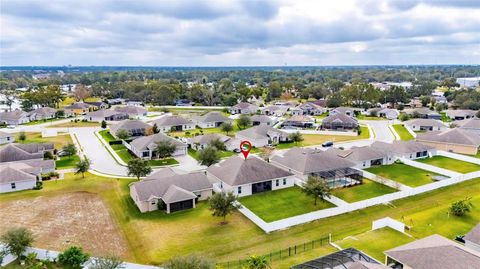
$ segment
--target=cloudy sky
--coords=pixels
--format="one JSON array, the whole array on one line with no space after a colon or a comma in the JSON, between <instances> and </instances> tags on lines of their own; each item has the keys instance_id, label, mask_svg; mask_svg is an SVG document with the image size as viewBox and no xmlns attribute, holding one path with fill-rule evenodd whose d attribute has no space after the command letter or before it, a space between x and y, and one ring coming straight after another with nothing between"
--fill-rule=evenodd
<instances>
[{"instance_id":1,"label":"cloudy sky","mask_svg":"<svg viewBox=\"0 0 480 269\"><path fill-rule=\"evenodd\" d=\"M292 65L356 65L379 64L480 64L480 0L385 1L381 0L281 0L275 1L233 0L66 0L0 0L0 65L123 65L178 66Z\"/></svg>"}]
</instances>

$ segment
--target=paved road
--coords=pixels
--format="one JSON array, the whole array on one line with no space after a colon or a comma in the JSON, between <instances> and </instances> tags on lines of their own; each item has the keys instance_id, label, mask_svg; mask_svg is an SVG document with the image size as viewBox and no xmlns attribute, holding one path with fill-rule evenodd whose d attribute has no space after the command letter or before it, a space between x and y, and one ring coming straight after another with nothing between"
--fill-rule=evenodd
<instances>
[{"instance_id":1,"label":"paved road","mask_svg":"<svg viewBox=\"0 0 480 269\"><path fill-rule=\"evenodd\" d=\"M374 120L366 121L368 120L364 121L360 121L360 123L370 125L373 130L375 134L375 140L379 141L388 142L393 142L395 139L395 137L389 128L388 125L392 123L391 121L384 120L378 121L380 120Z\"/></svg>"}]
</instances>

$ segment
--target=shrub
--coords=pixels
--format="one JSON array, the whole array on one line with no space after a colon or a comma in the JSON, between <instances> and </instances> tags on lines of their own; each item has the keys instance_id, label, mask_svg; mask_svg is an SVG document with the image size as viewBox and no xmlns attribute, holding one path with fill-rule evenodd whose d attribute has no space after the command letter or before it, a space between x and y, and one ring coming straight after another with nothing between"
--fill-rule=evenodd
<instances>
[{"instance_id":1,"label":"shrub","mask_svg":"<svg viewBox=\"0 0 480 269\"><path fill-rule=\"evenodd\" d=\"M53 152L47 151L45 151L44 154L44 159L46 159L50 160L54 159L54 157L52 153Z\"/></svg>"},{"instance_id":2,"label":"shrub","mask_svg":"<svg viewBox=\"0 0 480 269\"><path fill-rule=\"evenodd\" d=\"M449 212L456 216L463 216L467 213L471 211L471 209L473 206L474 205L470 202L471 198L470 197L462 200L457 201L453 203L452 204L449 210L451 211Z\"/></svg>"},{"instance_id":3,"label":"shrub","mask_svg":"<svg viewBox=\"0 0 480 269\"><path fill-rule=\"evenodd\" d=\"M88 260L89 256L87 253L84 253L82 247L72 246L68 248L63 252L58 255L58 261L63 265L69 268L76 269L80 269L84 263Z\"/></svg>"}]
</instances>

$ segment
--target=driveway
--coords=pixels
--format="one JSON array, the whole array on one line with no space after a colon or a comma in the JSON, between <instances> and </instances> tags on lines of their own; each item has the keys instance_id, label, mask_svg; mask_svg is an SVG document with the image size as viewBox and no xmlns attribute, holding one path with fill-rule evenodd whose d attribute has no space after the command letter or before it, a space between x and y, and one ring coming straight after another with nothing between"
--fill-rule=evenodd
<instances>
[{"instance_id":1,"label":"driveway","mask_svg":"<svg viewBox=\"0 0 480 269\"><path fill-rule=\"evenodd\" d=\"M388 125L392 123L391 121L385 120L363 120L365 121L360 121L360 123L368 125L372 128L375 134L375 136L374 140L386 142L393 142L395 139L395 137L389 128Z\"/></svg>"}]
</instances>

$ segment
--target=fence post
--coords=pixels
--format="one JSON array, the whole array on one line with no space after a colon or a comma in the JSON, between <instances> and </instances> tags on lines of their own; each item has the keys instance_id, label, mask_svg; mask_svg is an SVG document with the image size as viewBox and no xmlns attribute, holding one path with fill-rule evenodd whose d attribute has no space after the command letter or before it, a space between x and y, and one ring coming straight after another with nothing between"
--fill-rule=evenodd
<instances>
[{"instance_id":1,"label":"fence post","mask_svg":"<svg viewBox=\"0 0 480 269\"><path fill-rule=\"evenodd\" d=\"M291 256L291 247L289 245L289 256Z\"/></svg>"}]
</instances>

